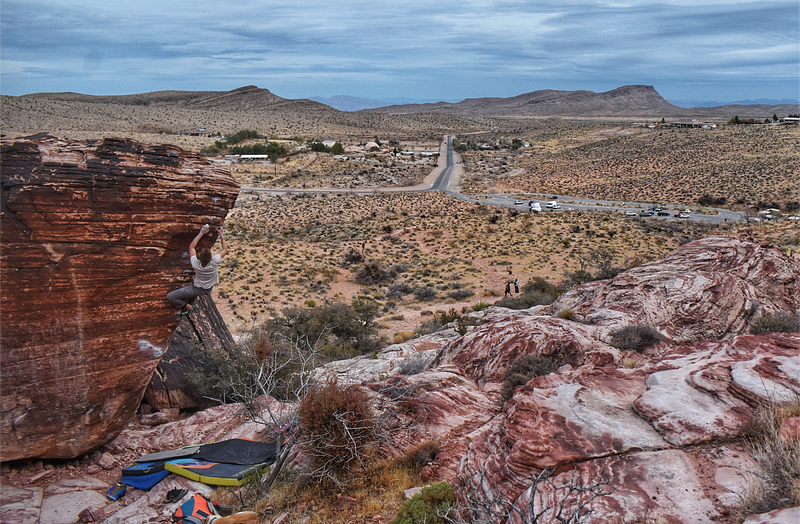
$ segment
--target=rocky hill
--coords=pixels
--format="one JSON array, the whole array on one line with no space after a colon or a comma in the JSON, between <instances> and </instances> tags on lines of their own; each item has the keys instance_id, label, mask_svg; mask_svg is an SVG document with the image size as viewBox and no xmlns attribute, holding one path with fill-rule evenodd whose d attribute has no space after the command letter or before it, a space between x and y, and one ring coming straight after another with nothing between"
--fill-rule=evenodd
<instances>
[{"instance_id":1,"label":"rocky hill","mask_svg":"<svg viewBox=\"0 0 800 524\"><path fill-rule=\"evenodd\" d=\"M618 88L607 92L542 90L507 98L485 98L469 99L456 103L415 104L391 106L366 110L372 112L403 114L427 113L461 115L522 116L609 117L631 116L666 117L701 116L729 118L738 109L737 114L753 114L762 115L776 112L782 115L797 111L798 106L728 106L687 109L679 107L664 100L652 86L632 85Z\"/></svg>"},{"instance_id":2,"label":"rocky hill","mask_svg":"<svg viewBox=\"0 0 800 524\"><path fill-rule=\"evenodd\" d=\"M213 166L202 157L171 146L147 146L128 140L110 139L97 143L65 142L48 135L2 142L2 243L0 289L3 328L1 333L2 413L0 428L3 461L32 457L71 458L88 452L114 437L131 419L178 323L175 311L165 300L166 293L182 285L190 278L186 247L203 224L221 225L238 194L238 186L229 173Z\"/></svg>"},{"instance_id":3,"label":"rocky hill","mask_svg":"<svg viewBox=\"0 0 800 524\"><path fill-rule=\"evenodd\" d=\"M524 94L509 98L487 98L469 99L456 103L445 103L393 106L370 110L374 112L417 113L427 112L461 114L523 115L534 116L573 115L608 115L651 114L655 112L668 115L681 113L682 109L664 100L652 86L626 86L604 93L596 93L589 91L570 91L542 90Z\"/></svg>"}]
</instances>

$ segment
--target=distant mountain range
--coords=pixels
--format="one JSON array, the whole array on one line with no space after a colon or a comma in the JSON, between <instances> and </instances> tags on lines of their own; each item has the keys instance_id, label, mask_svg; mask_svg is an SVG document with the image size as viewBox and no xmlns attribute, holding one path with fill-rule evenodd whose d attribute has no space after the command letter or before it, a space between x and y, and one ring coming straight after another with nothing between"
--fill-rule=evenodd
<instances>
[{"instance_id":1,"label":"distant mountain range","mask_svg":"<svg viewBox=\"0 0 800 524\"><path fill-rule=\"evenodd\" d=\"M399 98L385 99L381 101L350 96L348 95L338 95L330 98L314 97L309 97L310 100L324 104L338 110L351 112L393 105L413 104L439 102L437 100L423 100L407 98Z\"/></svg>"},{"instance_id":2,"label":"distant mountain range","mask_svg":"<svg viewBox=\"0 0 800 524\"><path fill-rule=\"evenodd\" d=\"M457 102L402 103L388 106L379 101L347 96L338 96L327 99L284 99L263 88L247 86L229 91L165 91L119 96L96 96L73 93L39 93L8 98L25 98L123 106L173 107L188 110L207 110L241 112L248 114L268 112L285 115L296 114L315 119L336 111L379 113L397 115L430 114L471 117L516 117L543 116L621 118L730 118L735 115L740 117L759 118L800 113L800 106L794 101L776 100L750 100L721 106L685 108L666 101L651 85L631 85L600 93L584 90L575 91L541 90L506 98L492 97L467 99ZM779 104L768 104L763 102L782 102Z\"/></svg>"},{"instance_id":3,"label":"distant mountain range","mask_svg":"<svg viewBox=\"0 0 800 524\"><path fill-rule=\"evenodd\" d=\"M754 100L750 99L736 101L725 103L714 101L680 100L674 100L673 103L679 106L687 108L700 107L716 107L726 105L796 105L800 104L800 101L793 99L766 99L763 98Z\"/></svg>"}]
</instances>

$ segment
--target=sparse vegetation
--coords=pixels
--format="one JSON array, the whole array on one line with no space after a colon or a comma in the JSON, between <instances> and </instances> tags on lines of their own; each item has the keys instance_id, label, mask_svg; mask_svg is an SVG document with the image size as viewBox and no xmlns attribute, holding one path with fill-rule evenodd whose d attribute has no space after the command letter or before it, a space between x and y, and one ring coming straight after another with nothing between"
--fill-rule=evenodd
<instances>
[{"instance_id":1,"label":"sparse vegetation","mask_svg":"<svg viewBox=\"0 0 800 524\"><path fill-rule=\"evenodd\" d=\"M641 353L647 348L661 341L663 337L654 329L645 325L636 324L626 326L611 333L611 345L619 349L636 351Z\"/></svg>"},{"instance_id":2,"label":"sparse vegetation","mask_svg":"<svg viewBox=\"0 0 800 524\"><path fill-rule=\"evenodd\" d=\"M423 488L420 492L404 503L396 518L392 520L389 524L445 524L452 521L449 519L455 515L456 501L455 494L451 485L445 482L440 482Z\"/></svg>"},{"instance_id":3,"label":"sparse vegetation","mask_svg":"<svg viewBox=\"0 0 800 524\"><path fill-rule=\"evenodd\" d=\"M769 332L782 333L793 333L800 332L800 314L782 311L774 314L761 316L752 321L750 327L750 333L755 335Z\"/></svg>"},{"instance_id":4,"label":"sparse vegetation","mask_svg":"<svg viewBox=\"0 0 800 524\"><path fill-rule=\"evenodd\" d=\"M755 513L764 513L781 508L800 506L800 441L780 435L781 425L787 418L800 416L800 397L790 402L780 402L774 401L756 410L752 419L743 426L742 433L748 444L749 449L759 468L757 471L750 471L748 476L750 481L747 492L743 496L736 512L741 519Z\"/></svg>"}]
</instances>

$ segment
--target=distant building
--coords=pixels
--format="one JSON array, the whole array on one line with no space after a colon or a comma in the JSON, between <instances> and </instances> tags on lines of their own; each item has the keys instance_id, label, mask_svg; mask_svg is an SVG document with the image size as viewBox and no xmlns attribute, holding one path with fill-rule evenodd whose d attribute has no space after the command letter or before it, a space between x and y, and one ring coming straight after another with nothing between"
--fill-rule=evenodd
<instances>
[{"instance_id":1,"label":"distant building","mask_svg":"<svg viewBox=\"0 0 800 524\"><path fill-rule=\"evenodd\" d=\"M716 128L716 124L711 122L705 122L694 120L690 120L688 121L676 121L668 123L671 127L686 128L699 128L712 129Z\"/></svg>"}]
</instances>

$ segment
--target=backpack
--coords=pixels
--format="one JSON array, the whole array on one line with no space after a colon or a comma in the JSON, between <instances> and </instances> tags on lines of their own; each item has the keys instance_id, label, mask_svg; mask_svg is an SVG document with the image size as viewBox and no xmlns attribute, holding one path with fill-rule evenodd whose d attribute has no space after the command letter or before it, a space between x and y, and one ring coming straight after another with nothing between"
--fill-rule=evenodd
<instances>
[{"instance_id":1,"label":"backpack","mask_svg":"<svg viewBox=\"0 0 800 524\"><path fill-rule=\"evenodd\" d=\"M203 524L212 516L217 516L217 513L212 502L200 494L194 494L173 513L172 520L177 524Z\"/></svg>"}]
</instances>

